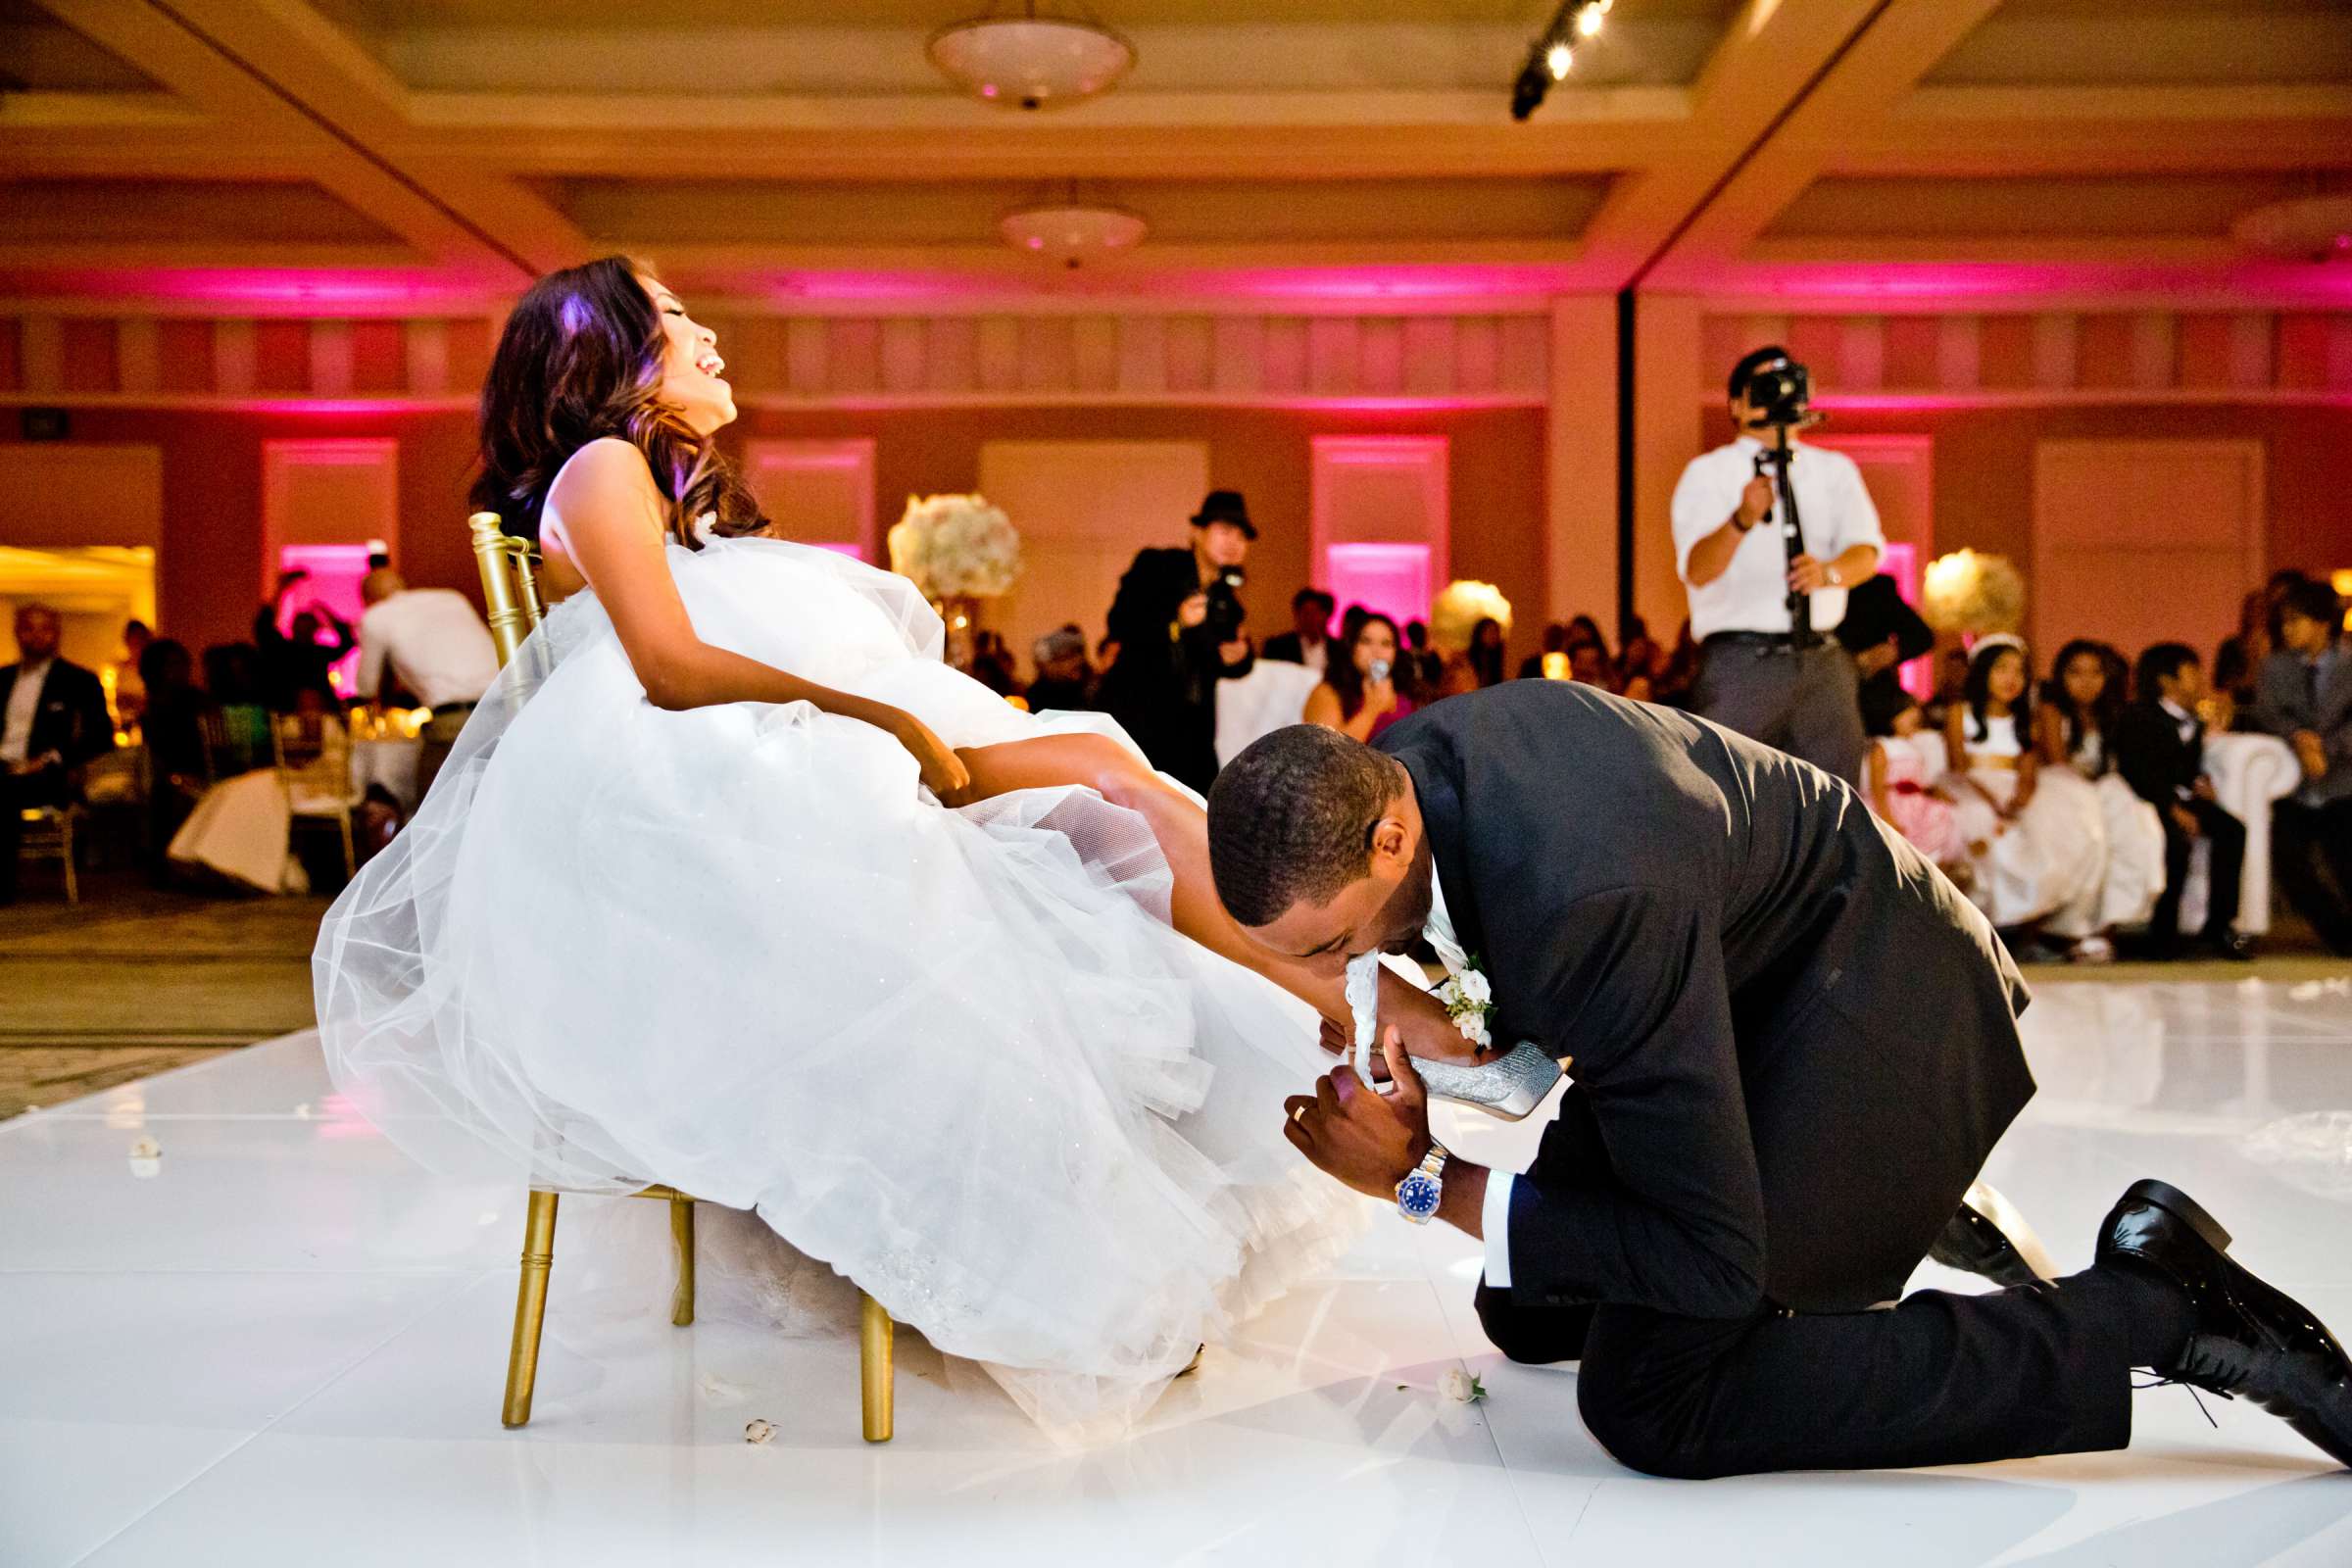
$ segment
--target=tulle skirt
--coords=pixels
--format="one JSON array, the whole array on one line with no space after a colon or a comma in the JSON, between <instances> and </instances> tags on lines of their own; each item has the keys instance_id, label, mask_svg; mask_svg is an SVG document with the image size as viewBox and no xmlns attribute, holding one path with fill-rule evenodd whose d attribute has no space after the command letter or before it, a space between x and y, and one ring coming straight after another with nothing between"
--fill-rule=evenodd
<instances>
[{"instance_id":1,"label":"tulle skirt","mask_svg":"<svg viewBox=\"0 0 2352 1568\"><path fill-rule=\"evenodd\" d=\"M2087 783L2070 769L2045 769L2042 780L2063 779L2062 793L2080 832L2095 832L2101 849L2097 877L2050 916L2045 927L2054 936L2077 939L2120 927L2133 927L2145 924L2167 883L2163 830L2154 807L2138 796L2121 776L2111 771Z\"/></svg>"},{"instance_id":2,"label":"tulle skirt","mask_svg":"<svg viewBox=\"0 0 2352 1568\"><path fill-rule=\"evenodd\" d=\"M1322 1070L1310 1009L1168 927L1169 870L1144 819L1079 788L1028 791L953 811L924 792L912 758L883 731L802 705L733 705L673 713L651 707L601 607L585 595L555 610L472 718L415 820L335 903L314 957L320 1031L335 1083L389 1136L433 1169L613 1193L660 1181L758 1216L800 1252L832 1265L944 1350L983 1362L1041 1423L1086 1434L1117 1427L1250 1309L1343 1248L1365 1205L1307 1166L1281 1135L1281 1102ZM911 710L954 747L985 746L1078 727L1125 739L1101 715L1025 715L940 662L941 624L907 582L828 553L762 539L668 553L699 635L809 679Z\"/></svg>"},{"instance_id":3,"label":"tulle skirt","mask_svg":"<svg viewBox=\"0 0 2352 1568\"><path fill-rule=\"evenodd\" d=\"M2005 821L1972 789L1958 788L1954 821L1975 872L1971 896L1994 926L2007 929L2044 919L2087 897L2095 900L2106 858L2101 807L2091 786L2068 769L2044 768L2033 798L2015 819ZM1977 767L1967 776L2005 806L2018 788L2018 773L2009 769Z\"/></svg>"}]
</instances>

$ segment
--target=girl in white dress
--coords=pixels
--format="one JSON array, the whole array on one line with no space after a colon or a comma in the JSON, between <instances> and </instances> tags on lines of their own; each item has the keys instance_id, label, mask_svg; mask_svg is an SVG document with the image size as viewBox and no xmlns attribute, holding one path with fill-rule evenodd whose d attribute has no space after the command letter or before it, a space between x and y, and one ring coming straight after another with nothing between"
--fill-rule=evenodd
<instances>
[{"instance_id":1,"label":"girl in white dress","mask_svg":"<svg viewBox=\"0 0 2352 1568\"><path fill-rule=\"evenodd\" d=\"M2033 927L2095 891L2105 853L2096 803L2088 786L2069 773L2042 770L2033 749L2029 668L2024 642L2004 634L1984 638L1974 648L1962 701L1952 705L1947 715L1947 749L1954 780L1957 825L1975 874L1970 895L1996 927L2009 932Z\"/></svg>"},{"instance_id":2,"label":"girl in white dress","mask_svg":"<svg viewBox=\"0 0 2352 1568\"><path fill-rule=\"evenodd\" d=\"M2062 648L2036 712L2037 749L2046 780L2058 769L2088 782L2094 796L2103 854L2099 874L2091 888L2048 919L2044 931L2072 942L2076 958L2101 962L2114 956L2110 931L2145 924L2166 884L2164 833L2154 807L2137 795L2116 770L2109 740L2122 706L2123 661L2112 649L2079 638Z\"/></svg>"},{"instance_id":3,"label":"girl in white dress","mask_svg":"<svg viewBox=\"0 0 2352 1568\"><path fill-rule=\"evenodd\" d=\"M1131 1416L1250 1309L1339 1250L1361 1202L1316 1174L1281 1135L1281 1103L1321 1070L1315 1016L1347 1017L1338 966L1272 970L1215 902L1199 802L1152 773L1115 725L1098 715L1028 716L941 662L942 624L908 582L827 552L753 536L764 523L710 440L736 413L714 341L652 276L617 257L543 278L510 316L483 397L483 473L474 500L540 543L554 610L475 713L414 821L336 902L315 958L320 1031L335 1083L388 1136L432 1166L614 1193L661 1182L758 1216L800 1251L832 1265L944 1350L981 1361L1041 1423L1101 1433ZM1383 1006L1422 1052L1461 1051L1443 1009L1399 982Z\"/></svg>"}]
</instances>

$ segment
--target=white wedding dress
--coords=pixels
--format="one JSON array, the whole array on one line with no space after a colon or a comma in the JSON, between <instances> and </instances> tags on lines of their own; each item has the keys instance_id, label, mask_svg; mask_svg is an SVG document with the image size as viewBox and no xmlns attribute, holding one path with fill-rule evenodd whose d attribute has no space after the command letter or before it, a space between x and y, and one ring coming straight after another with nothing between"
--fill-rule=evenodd
<instances>
[{"instance_id":1,"label":"white wedding dress","mask_svg":"<svg viewBox=\"0 0 2352 1568\"><path fill-rule=\"evenodd\" d=\"M1236 1320L1345 1247L1366 1205L1309 1167L1281 1135L1282 1102L1324 1069L1309 1008L1167 925L1170 873L1144 820L1081 788L1029 791L951 811L922 789L914 760L883 731L802 705L740 704L670 712L650 706L603 608L585 593L555 609L476 712L416 818L334 904L314 957L320 1030L336 1086L389 1137L433 1168L616 1193L657 1181L757 1215L799 1251L832 1265L943 1350L982 1362L1040 1423L1093 1435L1121 1425ZM906 708L958 748L1081 727L1126 739L1100 715L1027 715L941 662L942 624L908 582L825 551L753 538L666 551L697 632L707 640L824 684Z\"/></svg>"}]
</instances>

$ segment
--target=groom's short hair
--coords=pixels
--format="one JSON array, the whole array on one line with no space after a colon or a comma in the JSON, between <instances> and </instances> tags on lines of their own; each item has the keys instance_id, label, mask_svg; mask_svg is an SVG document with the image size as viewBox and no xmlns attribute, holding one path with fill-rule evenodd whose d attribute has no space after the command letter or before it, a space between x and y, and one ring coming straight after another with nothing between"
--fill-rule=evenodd
<instances>
[{"instance_id":1,"label":"groom's short hair","mask_svg":"<svg viewBox=\"0 0 2352 1568\"><path fill-rule=\"evenodd\" d=\"M1252 744L1219 773L1207 799L1208 834L1215 890L1229 914L1246 928L1269 925L1302 900L1320 906L1366 872L1371 832L1404 786L1402 764L1332 729L1302 724L1275 731Z\"/></svg>"}]
</instances>

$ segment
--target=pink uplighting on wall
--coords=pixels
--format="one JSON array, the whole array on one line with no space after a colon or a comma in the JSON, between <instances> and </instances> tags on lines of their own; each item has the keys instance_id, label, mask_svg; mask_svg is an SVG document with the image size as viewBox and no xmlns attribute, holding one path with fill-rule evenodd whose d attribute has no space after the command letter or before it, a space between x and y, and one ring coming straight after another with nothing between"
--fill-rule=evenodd
<instances>
[{"instance_id":1,"label":"pink uplighting on wall","mask_svg":"<svg viewBox=\"0 0 2352 1568\"><path fill-rule=\"evenodd\" d=\"M1917 546L1909 542L1889 541L1883 548L1878 570L1894 579L1901 600L1916 609L1919 603L1920 573ZM1924 703L1934 696L1936 676L1935 656L1932 652L1901 664L1898 678L1903 688Z\"/></svg>"},{"instance_id":2,"label":"pink uplighting on wall","mask_svg":"<svg viewBox=\"0 0 2352 1568\"><path fill-rule=\"evenodd\" d=\"M281 634L291 634L295 617L306 611L335 617L355 629L365 607L359 584L370 569L370 554L386 548L381 540L362 544L316 544L282 546L278 564L280 571L301 569L309 573L307 580L288 594L280 606L276 626ZM358 660L357 647L330 666L330 677L339 693L351 697ZM332 641L331 627L322 624L320 642Z\"/></svg>"},{"instance_id":3,"label":"pink uplighting on wall","mask_svg":"<svg viewBox=\"0 0 2352 1568\"><path fill-rule=\"evenodd\" d=\"M1400 627L1415 619L1426 619L1433 595L1430 547L1425 544L1335 544L1326 547L1327 586L1343 611L1357 604L1392 616Z\"/></svg>"}]
</instances>

